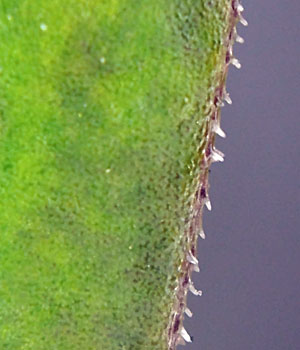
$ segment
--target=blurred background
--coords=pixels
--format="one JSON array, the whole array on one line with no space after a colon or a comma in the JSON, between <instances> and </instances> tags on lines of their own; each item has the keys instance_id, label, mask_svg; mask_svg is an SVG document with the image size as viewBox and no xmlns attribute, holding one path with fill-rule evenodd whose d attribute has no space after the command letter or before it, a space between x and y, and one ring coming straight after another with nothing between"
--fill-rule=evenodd
<instances>
[{"instance_id":1,"label":"blurred background","mask_svg":"<svg viewBox=\"0 0 300 350\"><path fill-rule=\"evenodd\" d=\"M243 2L245 9L244 15L250 24L247 28L238 25L238 32L245 40L245 45L235 44L234 49L235 56L242 62L242 70L230 68L227 87L234 105L224 107L222 113L222 127L228 135L225 140L217 139L217 148L226 154L225 164L213 164L210 179L210 195L213 211L204 213L204 226L207 237L206 241L199 240L198 255L202 272L192 275L196 286L204 291L201 298L188 294L188 305L194 313L193 319L185 318L184 325L195 341L185 347L179 346L179 350L289 350L300 349L300 218L299 201L300 197L299 174L300 129L299 124L300 96L299 64L300 60L300 0L249 0Z\"/></svg>"}]
</instances>

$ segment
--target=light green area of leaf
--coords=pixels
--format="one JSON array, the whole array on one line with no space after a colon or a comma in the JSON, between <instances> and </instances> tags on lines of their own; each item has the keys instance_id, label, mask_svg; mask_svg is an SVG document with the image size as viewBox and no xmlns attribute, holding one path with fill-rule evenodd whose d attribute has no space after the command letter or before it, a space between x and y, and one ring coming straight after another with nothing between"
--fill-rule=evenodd
<instances>
[{"instance_id":1,"label":"light green area of leaf","mask_svg":"<svg viewBox=\"0 0 300 350\"><path fill-rule=\"evenodd\" d=\"M213 92L217 72L220 68L221 40L227 25L227 14L230 1L148 0L139 1L129 0L0 0L0 292L0 348L6 350L166 350L166 331L181 254L180 242L188 209L188 200L197 171L193 164L203 148L207 113L206 102Z\"/></svg>"}]
</instances>

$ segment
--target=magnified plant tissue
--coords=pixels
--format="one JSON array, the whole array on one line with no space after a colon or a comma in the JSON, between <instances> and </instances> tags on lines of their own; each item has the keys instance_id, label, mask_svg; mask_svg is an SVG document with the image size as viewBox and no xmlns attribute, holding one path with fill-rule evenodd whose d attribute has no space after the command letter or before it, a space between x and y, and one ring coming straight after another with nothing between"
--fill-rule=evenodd
<instances>
[{"instance_id":1,"label":"magnified plant tissue","mask_svg":"<svg viewBox=\"0 0 300 350\"><path fill-rule=\"evenodd\" d=\"M202 211L205 206L210 210L208 175L210 163L224 160L224 154L214 147L215 135L226 137L220 126L220 108L224 101L232 103L225 86L229 63L240 68L240 63L233 55L232 46L235 41L243 42L236 32L236 23L248 24L242 16L243 6L236 0L100 0L41 1L37 0L0 0L0 228L0 338L1 350L175 350L177 344L192 340L183 326L184 314L193 315L186 305L187 291L201 295L191 281L192 271L199 271L196 248L197 236L206 238L202 227Z\"/></svg>"}]
</instances>

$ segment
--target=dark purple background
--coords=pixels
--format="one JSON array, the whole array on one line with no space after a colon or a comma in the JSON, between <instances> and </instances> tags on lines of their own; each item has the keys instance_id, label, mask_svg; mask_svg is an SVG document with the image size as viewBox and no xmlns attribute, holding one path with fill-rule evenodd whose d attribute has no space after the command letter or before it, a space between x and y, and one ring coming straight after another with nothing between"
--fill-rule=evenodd
<instances>
[{"instance_id":1,"label":"dark purple background","mask_svg":"<svg viewBox=\"0 0 300 350\"><path fill-rule=\"evenodd\" d=\"M299 94L300 36L300 0L249 0L243 2L249 26L245 28L239 25L238 33L245 38L245 45L235 44L234 51L242 64L242 70L230 69L227 87L233 100L233 105L222 109L222 128L228 133L225 140L217 139L217 147L226 154L225 164L212 165L210 196L213 208L212 213L205 212L204 223L207 239L199 241L198 252L202 272L193 275L196 287L203 289L203 297L195 297L189 293L188 304L194 314L192 319L185 318L184 325L188 332L194 336L194 343L186 346L184 350L300 350L300 260L299 161L300 139L299 124L300 98Z\"/></svg>"}]
</instances>

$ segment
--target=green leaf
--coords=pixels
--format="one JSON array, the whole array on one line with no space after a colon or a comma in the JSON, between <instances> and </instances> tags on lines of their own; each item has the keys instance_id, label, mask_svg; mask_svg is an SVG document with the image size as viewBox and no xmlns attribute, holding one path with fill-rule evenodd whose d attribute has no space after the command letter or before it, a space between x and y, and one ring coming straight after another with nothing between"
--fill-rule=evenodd
<instances>
[{"instance_id":1,"label":"green leaf","mask_svg":"<svg viewBox=\"0 0 300 350\"><path fill-rule=\"evenodd\" d=\"M230 51L235 35L234 28L239 15L237 1L177 0L51 0L0 0L0 260L0 345L5 350L147 350L173 349L180 338L186 294L195 261L197 232L201 232L201 216L203 205L208 203L208 165L219 157L213 152L214 134L219 124L219 102L225 95L224 88Z\"/></svg>"}]
</instances>

